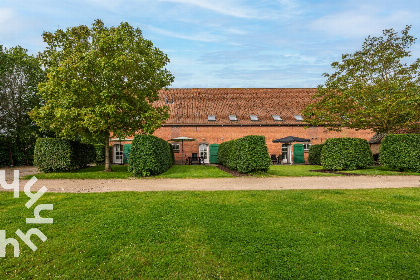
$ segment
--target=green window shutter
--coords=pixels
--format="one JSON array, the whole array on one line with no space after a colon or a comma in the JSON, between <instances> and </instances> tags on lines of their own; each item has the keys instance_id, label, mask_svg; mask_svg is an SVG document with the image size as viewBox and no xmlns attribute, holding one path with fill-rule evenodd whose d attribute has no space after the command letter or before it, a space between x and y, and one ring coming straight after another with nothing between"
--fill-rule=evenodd
<instances>
[{"instance_id":1,"label":"green window shutter","mask_svg":"<svg viewBox=\"0 0 420 280\"><path fill-rule=\"evenodd\" d=\"M210 163L213 164L217 164L218 162L218 152L219 144L211 144L210 147Z\"/></svg>"},{"instance_id":2,"label":"green window shutter","mask_svg":"<svg viewBox=\"0 0 420 280\"><path fill-rule=\"evenodd\" d=\"M304 145L302 144L295 144L293 145L294 155L294 163L303 163L305 162L304 157Z\"/></svg>"}]
</instances>

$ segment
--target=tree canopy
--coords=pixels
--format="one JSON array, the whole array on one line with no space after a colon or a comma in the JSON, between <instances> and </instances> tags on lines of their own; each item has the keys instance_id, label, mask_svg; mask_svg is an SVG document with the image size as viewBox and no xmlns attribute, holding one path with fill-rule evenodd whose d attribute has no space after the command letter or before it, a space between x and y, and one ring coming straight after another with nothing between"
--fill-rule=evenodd
<instances>
[{"instance_id":1,"label":"tree canopy","mask_svg":"<svg viewBox=\"0 0 420 280\"><path fill-rule=\"evenodd\" d=\"M38 60L33 56L27 54L27 50L19 46L7 49L0 46L0 134L7 139L10 146L11 161L11 164L21 164L29 161L28 156L27 149L34 145L38 130L36 125L29 117L28 112L37 106L42 105L42 99L37 95L38 89L37 84L45 80L45 74ZM26 154L26 157L18 156L19 153Z\"/></svg>"},{"instance_id":2,"label":"tree canopy","mask_svg":"<svg viewBox=\"0 0 420 280\"><path fill-rule=\"evenodd\" d=\"M411 26L407 26L400 34L391 29L384 30L382 37L370 37L366 38L361 50L351 54L343 54L341 62L334 62L330 65L336 70L333 74L323 74L327 79L325 84L318 86L317 93L313 96L314 102L306 107L303 113L306 121L312 125L323 125L332 130L339 130L344 127L359 129L371 129L376 132L393 132L403 129L419 128L420 118L420 99L419 76L420 58L409 64L405 63L412 53L407 49L415 42L416 38L408 34Z\"/></svg>"},{"instance_id":3,"label":"tree canopy","mask_svg":"<svg viewBox=\"0 0 420 280\"><path fill-rule=\"evenodd\" d=\"M159 99L158 91L170 85L174 79L170 72L164 68L169 61L168 56L154 46L151 41L144 39L140 28L135 28L124 22L116 27L107 28L101 20L96 20L90 28L83 25L62 30L58 30L53 33L45 32L42 39L49 45L39 56L47 72L47 81L39 85L40 94L46 101L45 105L32 111L31 115L42 129L52 129L59 136L67 138L104 136L106 147L108 147L110 133L119 138L133 135L137 132L148 133L153 133L169 116L167 107L157 107L152 104ZM109 169L108 149L106 149L106 169Z\"/></svg>"}]
</instances>

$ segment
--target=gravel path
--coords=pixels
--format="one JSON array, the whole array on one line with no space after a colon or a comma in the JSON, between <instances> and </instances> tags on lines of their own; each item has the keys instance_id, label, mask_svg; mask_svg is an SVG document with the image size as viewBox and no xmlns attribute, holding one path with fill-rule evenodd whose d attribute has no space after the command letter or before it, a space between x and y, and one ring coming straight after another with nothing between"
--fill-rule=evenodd
<instances>
[{"instance_id":1,"label":"gravel path","mask_svg":"<svg viewBox=\"0 0 420 280\"><path fill-rule=\"evenodd\" d=\"M109 179L83 180L69 179L51 180L41 179L36 182L31 189L33 191L39 190L42 186L46 186L49 192L63 192L78 193L101 192L124 191L210 191L233 190L277 190L300 189L360 189L383 188L402 188L406 187L415 188L420 188L420 176L341 176L339 177L281 177L259 178L249 177L206 179L131 179L127 180L117 179ZM28 167L26 168L20 168L20 176L34 173L36 169ZM6 171L6 180L11 184L13 169L9 168ZM27 180L20 180L20 188L22 192Z\"/></svg>"}]
</instances>

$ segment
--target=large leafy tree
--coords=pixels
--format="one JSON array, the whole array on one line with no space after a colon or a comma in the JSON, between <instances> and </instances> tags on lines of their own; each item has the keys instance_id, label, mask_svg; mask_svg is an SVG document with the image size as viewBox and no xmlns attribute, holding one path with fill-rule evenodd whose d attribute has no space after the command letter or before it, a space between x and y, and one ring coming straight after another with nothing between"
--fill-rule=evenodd
<instances>
[{"instance_id":1,"label":"large leafy tree","mask_svg":"<svg viewBox=\"0 0 420 280\"><path fill-rule=\"evenodd\" d=\"M10 156L10 164L17 164L28 163L30 156L27 151L32 147L37 136L38 130L35 124L29 117L28 112L43 103L41 99L37 94L38 90L37 84L45 80L45 74L39 62L36 57L27 54L27 50L19 46L7 49L0 46L0 134L6 139L9 144ZM25 154L25 157L19 155Z\"/></svg>"},{"instance_id":2,"label":"large leafy tree","mask_svg":"<svg viewBox=\"0 0 420 280\"><path fill-rule=\"evenodd\" d=\"M331 65L336 71L332 74L323 74L327 79L325 84L319 86L313 103L307 106L303 112L306 121L313 125L323 125L332 130L339 130L343 127L359 129L371 129L376 132L390 133L403 129L418 128L420 120L420 101L419 76L420 58L408 65L406 61L411 55L408 49L417 40L409 34L410 26L408 26L399 34L392 29L384 30L381 37L368 37L363 44L362 49L352 54L343 54L341 62L335 62Z\"/></svg>"},{"instance_id":3,"label":"large leafy tree","mask_svg":"<svg viewBox=\"0 0 420 280\"><path fill-rule=\"evenodd\" d=\"M157 107L152 104L158 99L158 91L170 85L174 79L170 72L164 68L169 61L168 57L148 40L144 39L140 29L134 28L127 23L122 23L117 27L106 28L101 20L96 20L90 28L83 25L64 30L58 30L53 33L45 32L42 39L49 45L39 56L46 69L48 80L39 85L41 95L46 101L45 105L32 111L31 115L42 129L53 129L59 136L67 138L103 136L105 147L108 147L110 134L120 138L133 135L137 132L148 133L153 133L169 116L167 107ZM109 149L105 148L106 159L105 170L110 172Z\"/></svg>"}]
</instances>

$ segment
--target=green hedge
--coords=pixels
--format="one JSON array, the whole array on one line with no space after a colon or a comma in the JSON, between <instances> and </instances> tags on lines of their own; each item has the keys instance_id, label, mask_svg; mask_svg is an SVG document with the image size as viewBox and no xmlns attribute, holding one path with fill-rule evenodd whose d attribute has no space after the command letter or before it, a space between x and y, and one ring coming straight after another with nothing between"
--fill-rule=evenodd
<instances>
[{"instance_id":1,"label":"green hedge","mask_svg":"<svg viewBox=\"0 0 420 280\"><path fill-rule=\"evenodd\" d=\"M323 145L324 144L317 144L309 146L309 150L308 159L309 163L313 165L321 165L321 156Z\"/></svg>"},{"instance_id":2,"label":"green hedge","mask_svg":"<svg viewBox=\"0 0 420 280\"><path fill-rule=\"evenodd\" d=\"M10 153L9 144L9 140L5 137L0 135L0 166L10 166L11 164Z\"/></svg>"},{"instance_id":3,"label":"green hedge","mask_svg":"<svg viewBox=\"0 0 420 280\"><path fill-rule=\"evenodd\" d=\"M41 172L48 172L67 171L79 169L88 166L86 164L95 163L96 157L95 149L93 145L80 143L81 142L52 138L40 138L36 140L34 156L34 164Z\"/></svg>"},{"instance_id":4,"label":"green hedge","mask_svg":"<svg viewBox=\"0 0 420 280\"><path fill-rule=\"evenodd\" d=\"M358 138L331 138L327 139L322 149L321 158L321 164L325 170L334 170L332 171L362 169L370 166L374 163L372 154L370 150L368 142L366 140Z\"/></svg>"},{"instance_id":5,"label":"green hedge","mask_svg":"<svg viewBox=\"0 0 420 280\"><path fill-rule=\"evenodd\" d=\"M381 144L380 149L380 164L388 168L397 169L401 171L409 171L420 172L420 134L395 134L393 135L386 135Z\"/></svg>"},{"instance_id":6,"label":"green hedge","mask_svg":"<svg viewBox=\"0 0 420 280\"><path fill-rule=\"evenodd\" d=\"M32 164L33 162L34 147L33 143L27 144L22 143L18 145L14 139L0 135L0 166L10 166L12 165L17 166L21 165ZM11 155L13 159L12 163Z\"/></svg>"},{"instance_id":7,"label":"green hedge","mask_svg":"<svg viewBox=\"0 0 420 280\"><path fill-rule=\"evenodd\" d=\"M128 170L136 176L148 176L161 174L169 169L174 163L174 157L172 147L167 141L152 135L138 135L133 139L129 162Z\"/></svg>"},{"instance_id":8,"label":"green hedge","mask_svg":"<svg viewBox=\"0 0 420 280\"><path fill-rule=\"evenodd\" d=\"M246 136L242 138L221 143L218 152L219 163L227 167L232 170L235 170L241 173L260 172L264 172L268 171L271 162L264 136L250 135L252 136Z\"/></svg>"},{"instance_id":9,"label":"green hedge","mask_svg":"<svg viewBox=\"0 0 420 280\"><path fill-rule=\"evenodd\" d=\"M94 144L95 152L95 161L97 165L104 164L105 160L105 145L103 144Z\"/></svg>"}]
</instances>

